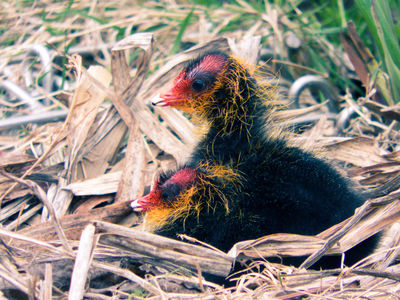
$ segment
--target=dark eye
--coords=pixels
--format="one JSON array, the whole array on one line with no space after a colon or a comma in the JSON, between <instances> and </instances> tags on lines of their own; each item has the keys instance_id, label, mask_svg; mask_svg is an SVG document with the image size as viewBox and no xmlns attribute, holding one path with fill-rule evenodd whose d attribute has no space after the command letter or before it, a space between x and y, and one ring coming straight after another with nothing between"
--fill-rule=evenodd
<instances>
[{"instance_id":1,"label":"dark eye","mask_svg":"<svg viewBox=\"0 0 400 300\"><path fill-rule=\"evenodd\" d=\"M181 187L180 187L176 184L167 183L163 185L162 190L162 198L164 203L166 204L170 204L174 201L181 191Z\"/></svg>"},{"instance_id":2,"label":"dark eye","mask_svg":"<svg viewBox=\"0 0 400 300\"><path fill-rule=\"evenodd\" d=\"M203 91L206 87L206 83L203 79L197 78L193 80L192 87L191 87L193 91L198 92L199 92Z\"/></svg>"}]
</instances>

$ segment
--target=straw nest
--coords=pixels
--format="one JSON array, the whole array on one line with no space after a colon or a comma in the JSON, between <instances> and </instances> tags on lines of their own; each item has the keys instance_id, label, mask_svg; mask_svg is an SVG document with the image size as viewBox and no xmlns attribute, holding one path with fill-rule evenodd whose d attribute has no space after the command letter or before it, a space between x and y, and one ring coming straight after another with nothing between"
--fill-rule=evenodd
<instances>
[{"instance_id":1,"label":"straw nest","mask_svg":"<svg viewBox=\"0 0 400 300\"><path fill-rule=\"evenodd\" d=\"M399 249L399 234L387 238L379 251L355 265L333 270L312 271L307 268L324 255L342 253L378 231L385 230L399 232L400 206L399 197L400 159L397 142L400 133L395 126L399 116L397 107L384 106L373 101L373 89L355 102L349 93L342 98L341 109L352 107L355 112L344 128L339 129L326 104L315 103L310 93L301 97L307 107L282 109L278 114L279 120L298 128L298 124L309 124L292 138L305 147L318 146L318 152L333 163L369 195L369 200L355 212L353 217L315 236L307 236L279 233L236 244L227 254L186 236L179 241L136 230L133 225L140 223L140 216L130 211L129 202L149 190L152 178L159 168L172 168L187 158L196 140L195 129L191 122L177 110L149 107L150 99L166 88L186 61L207 50L216 49L227 51L255 64L260 53L260 36L266 35L263 23L229 34L217 35L218 29L205 31L190 26L183 40L193 47L172 56L164 54L172 41L168 34L176 31L174 22L151 33L128 34L117 43L113 28L120 26L144 30L174 17L183 19L191 10L180 5L175 13L150 9L157 4L149 2L148 8L138 7L139 11L102 11L102 3L90 7L92 13L101 11L113 20L106 25L93 25L91 18L82 23L71 17L51 26L72 26L67 35L49 35L39 17L43 7L28 11L2 3L6 22L18 26L5 34L13 37L18 30L31 38L22 38L0 51L2 80L10 78L20 82L28 59L25 54L33 43L46 43L56 49L53 59L67 57L65 63L55 64L54 68L66 66L65 73L69 87L46 91L42 84L30 85L42 95L33 98L47 109L65 108L65 121L24 126L24 130L10 128L2 130L0 159L1 243L0 273L2 294L11 299L66 297L72 299L169 298L286 299L306 297L313 298L397 298L400 287L400 264L396 259ZM268 263L268 257L301 256L307 258L300 268ZM247 271L230 275L231 287L222 286L219 280L229 275L235 262L248 267ZM7 105L10 118L33 113L26 110L27 104ZM81 39L72 56L62 53L62 46L74 39ZM284 79L277 84L282 102L287 101ZM212 12L221 23L228 15L223 9ZM97 60L96 65L84 66L87 52ZM60 4L48 3L48 9L61 10ZM85 4L75 3L69 8L79 10ZM7 68L11 68L13 76L4 75ZM241 2L241 10L252 10ZM201 18L205 11L193 11ZM267 25L275 28L272 17ZM134 58L129 65L127 57ZM272 85L276 78L269 77Z\"/></svg>"}]
</instances>

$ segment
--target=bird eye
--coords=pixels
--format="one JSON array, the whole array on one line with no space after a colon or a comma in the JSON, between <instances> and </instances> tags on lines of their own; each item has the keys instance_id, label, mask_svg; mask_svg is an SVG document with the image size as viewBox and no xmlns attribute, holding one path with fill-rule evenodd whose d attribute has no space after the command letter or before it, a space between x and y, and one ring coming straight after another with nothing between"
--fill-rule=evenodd
<instances>
[{"instance_id":1,"label":"bird eye","mask_svg":"<svg viewBox=\"0 0 400 300\"><path fill-rule=\"evenodd\" d=\"M181 188L176 184L167 183L163 185L162 190L162 199L165 205L166 204L171 204L177 197L181 191Z\"/></svg>"},{"instance_id":2,"label":"bird eye","mask_svg":"<svg viewBox=\"0 0 400 300\"><path fill-rule=\"evenodd\" d=\"M192 84L192 87L191 87L193 91L198 92L199 92L203 91L206 87L206 82L202 79L198 78L194 80Z\"/></svg>"}]
</instances>

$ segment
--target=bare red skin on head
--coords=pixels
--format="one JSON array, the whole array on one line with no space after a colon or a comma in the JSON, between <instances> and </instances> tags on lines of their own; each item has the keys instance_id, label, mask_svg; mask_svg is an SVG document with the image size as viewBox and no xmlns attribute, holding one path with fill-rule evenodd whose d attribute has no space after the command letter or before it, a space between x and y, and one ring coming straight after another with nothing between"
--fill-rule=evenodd
<instances>
[{"instance_id":1,"label":"bare red skin on head","mask_svg":"<svg viewBox=\"0 0 400 300\"><path fill-rule=\"evenodd\" d=\"M199 93L192 90L192 84L197 75L201 73L208 73L216 76L219 73L223 71L226 67L226 57L222 55L218 54L211 54L203 57L199 64L194 67L188 71L185 69L181 71L179 75L175 78L174 83L171 89L164 94L160 95L160 100L153 104L161 106L184 107L187 101L194 97L196 97Z\"/></svg>"},{"instance_id":2,"label":"bare red skin on head","mask_svg":"<svg viewBox=\"0 0 400 300\"><path fill-rule=\"evenodd\" d=\"M196 74L200 73L201 72L208 72L215 75L224 70L226 63L226 59L227 58L222 55L218 54L211 54L205 56L198 65L191 69L189 73L187 74L188 78L195 78Z\"/></svg>"},{"instance_id":3,"label":"bare red skin on head","mask_svg":"<svg viewBox=\"0 0 400 300\"><path fill-rule=\"evenodd\" d=\"M174 174L171 178L167 180L164 184L169 183L173 183L177 184L183 188L185 188L192 184L196 178L197 174L197 171L193 169L189 168L185 168Z\"/></svg>"},{"instance_id":4,"label":"bare red skin on head","mask_svg":"<svg viewBox=\"0 0 400 300\"><path fill-rule=\"evenodd\" d=\"M189 168L185 168L177 172L161 185L160 186L159 181L156 181L152 189L149 194L143 197L133 201L131 205L136 210L144 212L151 210L153 208L162 206L164 201L163 196L163 189L169 186L173 185L177 185L183 189L189 187L196 179L198 172L194 169Z\"/></svg>"}]
</instances>

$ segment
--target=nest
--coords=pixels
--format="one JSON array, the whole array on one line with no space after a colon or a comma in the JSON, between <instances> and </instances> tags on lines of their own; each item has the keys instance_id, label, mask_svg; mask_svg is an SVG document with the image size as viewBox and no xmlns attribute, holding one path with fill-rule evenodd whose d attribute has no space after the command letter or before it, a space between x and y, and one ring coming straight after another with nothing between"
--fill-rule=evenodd
<instances>
[{"instance_id":1,"label":"nest","mask_svg":"<svg viewBox=\"0 0 400 300\"><path fill-rule=\"evenodd\" d=\"M246 38L237 43L230 38L219 37L197 45L170 58L168 62L156 71L151 66L155 44L152 33L137 33L111 46L110 61L111 72L100 66L84 67L79 56L69 56L68 64L75 77L71 93L62 95L67 101L68 112L64 121L34 127L23 139L4 138L0 156L1 230L0 290L9 298L42 298L60 297L105 299L136 298L211 298L273 298L286 299L306 297L346 298L355 297L382 298L397 297L400 278L400 265L398 261L400 205L399 199L400 157L395 140L400 134L390 122L399 119L397 108L378 104L367 95L359 105L346 96L344 105L353 106L356 113L344 130L339 130L329 116L326 105L313 103L305 108L283 109L278 113L279 121L295 124L313 124L291 138L307 148L318 144L319 153L333 162L369 196L369 200L350 218L315 236L307 236L279 233L236 244L227 254L190 237L182 237L183 241L173 240L135 229L134 225L140 224L140 216L132 212L129 202L147 192L153 176L159 168L171 168L185 161L196 142L194 125L178 111L151 107L148 102L169 84L185 62L208 50L220 50L230 52L250 62L254 61L253 53L258 53L260 38L254 37ZM375 253L352 266L331 270L308 270L324 255L341 254L381 230L396 232ZM269 262L269 258L305 257L299 268ZM138 53L133 78L126 59L128 53ZM241 265L241 272L231 274L235 265ZM313 99L308 93L303 100Z\"/></svg>"}]
</instances>

